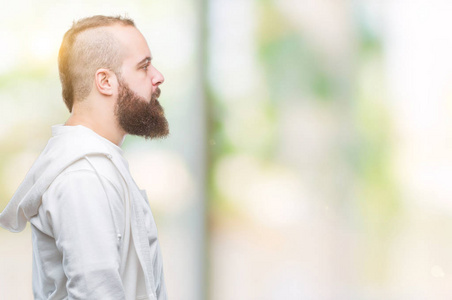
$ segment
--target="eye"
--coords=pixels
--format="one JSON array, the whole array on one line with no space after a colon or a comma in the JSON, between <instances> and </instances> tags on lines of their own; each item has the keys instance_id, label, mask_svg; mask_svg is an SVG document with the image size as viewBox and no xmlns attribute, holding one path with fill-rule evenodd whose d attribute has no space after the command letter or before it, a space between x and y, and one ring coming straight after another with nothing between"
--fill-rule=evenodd
<instances>
[{"instance_id":1,"label":"eye","mask_svg":"<svg viewBox=\"0 0 452 300\"><path fill-rule=\"evenodd\" d=\"M149 69L147 68L151 65L148 63L146 64L141 68L144 69L146 71Z\"/></svg>"}]
</instances>

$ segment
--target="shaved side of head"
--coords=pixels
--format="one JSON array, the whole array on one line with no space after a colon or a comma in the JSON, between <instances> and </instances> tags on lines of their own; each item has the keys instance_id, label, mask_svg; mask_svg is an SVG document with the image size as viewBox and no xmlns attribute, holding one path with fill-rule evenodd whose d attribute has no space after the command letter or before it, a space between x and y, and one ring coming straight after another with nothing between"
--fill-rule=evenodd
<instances>
[{"instance_id":1,"label":"shaved side of head","mask_svg":"<svg viewBox=\"0 0 452 300\"><path fill-rule=\"evenodd\" d=\"M117 72L121 65L121 46L118 40L104 27L100 27L87 30L78 35L74 43L69 63L72 66L70 70L72 79L73 95L74 100L81 101L87 97L91 91L94 76L97 70L101 68L105 68Z\"/></svg>"},{"instance_id":2,"label":"shaved side of head","mask_svg":"<svg viewBox=\"0 0 452 300\"><path fill-rule=\"evenodd\" d=\"M74 101L81 101L85 99L91 91L95 74L98 69L105 68L117 73L121 67L122 61L122 51L121 43L115 38L111 27L115 25L126 26L135 26L132 20L120 17L94 16L80 20L73 25L66 33L59 51L58 62L63 98L71 113Z\"/></svg>"}]
</instances>

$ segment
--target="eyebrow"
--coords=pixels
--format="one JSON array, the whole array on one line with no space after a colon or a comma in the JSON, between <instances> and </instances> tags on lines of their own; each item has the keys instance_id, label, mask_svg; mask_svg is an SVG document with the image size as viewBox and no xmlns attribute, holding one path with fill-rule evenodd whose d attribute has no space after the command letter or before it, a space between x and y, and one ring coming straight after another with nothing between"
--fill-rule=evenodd
<instances>
[{"instance_id":1,"label":"eyebrow","mask_svg":"<svg viewBox=\"0 0 452 300\"><path fill-rule=\"evenodd\" d=\"M153 57L147 56L149 57L146 57L140 61L137 65L138 66L145 64L143 63L147 63L151 62L152 58Z\"/></svg>"}]
</instances>

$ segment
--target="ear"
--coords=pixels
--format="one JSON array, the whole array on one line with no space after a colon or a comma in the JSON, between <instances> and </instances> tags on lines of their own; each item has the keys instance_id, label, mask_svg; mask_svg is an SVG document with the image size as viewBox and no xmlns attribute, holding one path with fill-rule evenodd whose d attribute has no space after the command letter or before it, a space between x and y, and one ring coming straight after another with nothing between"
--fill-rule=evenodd
<instances>
[{"instance_id":1,"label":"ear","mask_svg":"<svg viewBox=\"0 0 452 300\"><path fill-rule=\"evenodd\" d=\"M111 96L114 94L114 90L116 79L115 73L108 69L98 69L95 74L95 83L96 87L100 94L107 96Z\"/></svg>"}]
</instances>

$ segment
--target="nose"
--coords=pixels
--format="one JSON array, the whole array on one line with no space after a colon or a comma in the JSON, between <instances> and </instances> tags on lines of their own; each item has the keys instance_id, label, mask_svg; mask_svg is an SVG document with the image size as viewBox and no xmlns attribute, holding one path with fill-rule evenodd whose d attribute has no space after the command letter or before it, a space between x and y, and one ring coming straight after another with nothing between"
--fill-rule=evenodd
<instances>
[{"instance_id":1,"label":"nose","mask_svg":"<svg viewBox=\"0 0 452 300\"><path fill-rule=\"evenodd\" d=\"M164 81L164 78L162 74L153 66L152 67L153 74L152 78L152 82L153 86L159 87L157 86L161 85Z\"/></svg>"}]
</instances>

